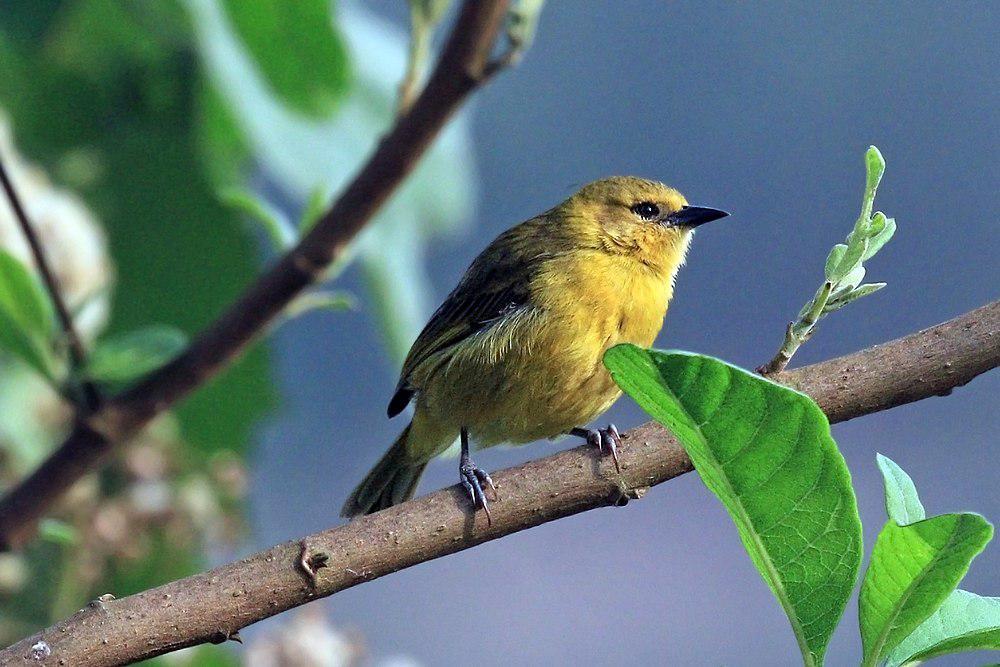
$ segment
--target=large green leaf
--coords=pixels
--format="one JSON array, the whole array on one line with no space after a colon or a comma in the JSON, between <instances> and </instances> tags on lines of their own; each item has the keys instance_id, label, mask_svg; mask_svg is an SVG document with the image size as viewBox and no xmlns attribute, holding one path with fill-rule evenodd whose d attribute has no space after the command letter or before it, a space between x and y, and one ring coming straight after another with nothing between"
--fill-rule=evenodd
<instances>
[{"instance_id":1,"label":"large green leaf","mask_svg":"<svg viewBox=\"0 0 1000 667\"><path fill-rule=\"evenodd\" d=\"M347 87L348 72L346 50L339 35L334 29L332 17L333 3L329 0L224 0L224 5L228 18L269 85L291 108L313 117L325 117L332 113Z\"/></svg>"},{"instance_id":2,"label":"large green leaf","mask_svg":"<svg viewBox=\"0 0 1000 667\"><path fill-rule=\"evenodd\" d=\"M874 665L913 631L942 605L964 576L972 559L981 552L992 536L992 526L979 515L967 513L941 515L903 526L890 519L879 534L863 581L859 598L859 613L865 665Z\"/></svg>"},{"instance_id":3,"label":"large green leaf","mask_svg":"<svg viewBox=\"0 0 1000 667\"><path fill-rule=\"evenodd\" d=\"M887 667L894 667L950 653L974 650L1000 650L1000 597L983 597L960 589L952 592L938 610L931 615L894 649L887 655Z\"/></svg>"},{"instance_id":4,"label":"large green leaf","mask_svg":"<svg viewBox=\"0 0 1000 667\"><path fill-rule=\"evenodd\" d=\"M15 355L48 378L53 378L49 350L53 328L53 313L51 303L39 282L23 263L4 250L0 248L0 347Z\"/></svg>"},{"instance_id":5,"label":"large green leaf","mask_svg":"<svg viewBox=\"0 0 1000 667\"><path fill-rule=\"evenodd\" d=\"M688 353L649 351L630 345L619 345L606 352L605 361L617 383L656 420L668 427L683 444L706 485L725 505L753 562L787 613L807 665L821 664L829 639L841 616L856 581L862 553L861 525L848 469L829 432L827 417L809 397L716 359Z\"/></svg>"}]
</instances>

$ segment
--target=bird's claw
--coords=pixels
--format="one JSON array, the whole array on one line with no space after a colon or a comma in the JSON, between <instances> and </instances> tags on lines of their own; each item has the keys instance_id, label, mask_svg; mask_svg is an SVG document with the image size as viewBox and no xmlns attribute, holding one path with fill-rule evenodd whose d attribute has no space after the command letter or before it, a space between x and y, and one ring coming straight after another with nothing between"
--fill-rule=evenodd
<instances>
[{"instance_id":1,"label":"bird's claw","mask_svg":"<svg viewBox=\"0 0 1000 667\"><path fill-rule=\"evenodd\" d=\"M475 508L485 511L488 525L492 525L492 518L487 497L484 490L484 485L490 489L495 499L498 499L498 494L493 481L489 475L481 469L470 459L464 459L460 465L460 482L468 494Z\"/></svg>"},{"instance_id":2,"label":"bird's claw","mask_svg":"<svg viewBox=\"0 0 1000 667\"><path fill-rule=\"evenodd\" d=\"M607 427L599 429L574 429L571 433L584 437L589 444L597 448L603 457L610 455L613 459L616 470L620 475L621 471L620 461L618 455L618 447L621 443L621 435L617 428L614 424L609 424Z\"/></svg>"}]
</instances>

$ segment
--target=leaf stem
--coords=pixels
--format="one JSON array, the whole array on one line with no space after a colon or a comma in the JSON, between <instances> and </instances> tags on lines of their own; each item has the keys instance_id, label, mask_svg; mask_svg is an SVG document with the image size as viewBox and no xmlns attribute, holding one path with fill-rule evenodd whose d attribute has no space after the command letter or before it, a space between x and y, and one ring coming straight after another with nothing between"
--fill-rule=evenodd
<instances>
[{"instance_id":1,"label":"leaf stem","mask_svg":"<svg viewBox=\"0 0 1000 667\"><path fill-rule=\"evenodd\" d=\"M767 375L783 371L800 346L810 338L814 331L815 327L829 300L834 284L830 281L825 281L814 298L808 311L797 320L788 324L784 340L781 347L771 361L757 369L759 373Z\"/></svg>"},{"instance_id":2,"label":"leaf stem","mask_svg":"<svg viewBox=\"0 0 1000 667\"><path fill-rule=\"evenodd\" d=\"M434 24L426 19L421 11L411 4L411 30L406 69L399 86L399 94L397 106L397 116L401 116L407 113L419 94L419 84L424 77L429 59L431 38Z\"/></svg>"},{"instance_id":3,"label":"leaf stem","mask_svg":"<svg viewBox=\"0 0 1000 667\"><path fill-rule=\"evenodd\" d=\"M65 337L73 370L78 372L86 363L86 353L81 339L76 330L69 310L61 295L56 279L46 259L41 242L31 223L0 156L0 181L31 251L38 270L55 310ZM101 402L100 395L95 385L83 378L79 385L83 400L82 408L89 413L97 410Z\"/></svg>"}]
</instances>

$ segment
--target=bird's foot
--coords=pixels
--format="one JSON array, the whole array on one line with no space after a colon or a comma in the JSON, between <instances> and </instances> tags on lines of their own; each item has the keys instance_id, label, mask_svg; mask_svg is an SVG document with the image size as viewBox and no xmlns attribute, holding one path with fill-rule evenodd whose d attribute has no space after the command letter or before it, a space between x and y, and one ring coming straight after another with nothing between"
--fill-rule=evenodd
<instances>
[{"instance_id":1,"label":"bird's foot","mask_svg":"<svg viewBox=\"0 0 1000 667\"><path fill-rule=\"evenodd\" d=\"M616 470L620 475L621 469L617 450L621 442L621 436L617 428L614 424L610 424L606 427L600 429L574 428L569 432L572 435L584 438L589 444L596 447L603 457L609 455L613 458Z\"/></svg>"},{"instance_id":2,"label":"bird's foot","mask_svg":"<svg viewBox=\"0 0 1000 667\"><path fill-rule=\"evenodd\" d=\"M475 464L467 455L462 455L459 470L461 483L468 494L475 508L483 510L486 514L488 526L492 524L492 519L487 497L483 486L490 489L495 499L498 499L498 494L493 481L489 475Z\"/></svg>"}]
</instances>

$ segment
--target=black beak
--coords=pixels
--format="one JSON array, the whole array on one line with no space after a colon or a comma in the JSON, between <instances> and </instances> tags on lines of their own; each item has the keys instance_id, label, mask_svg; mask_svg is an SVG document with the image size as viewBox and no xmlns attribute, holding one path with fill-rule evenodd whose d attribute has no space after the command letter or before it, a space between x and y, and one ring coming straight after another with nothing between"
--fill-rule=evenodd
<instances>
[{"instance_id":1,"label":"black beak","mask_svg":"<svg viewBox=\"0 0 1000 667\"><path fill-rule=\"evenodd\" d=\"M718 209L696 206L684 206L680 210L670 214L665 217L664 221L667 225L694 228L706 223L729 216L729 213Z\"/></svg>"}]
</instances>

